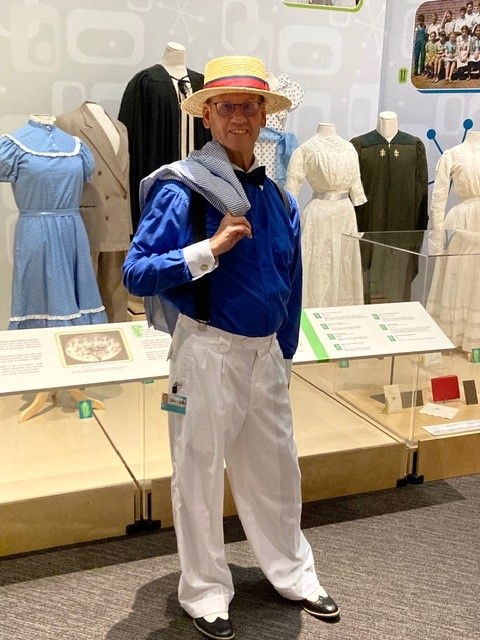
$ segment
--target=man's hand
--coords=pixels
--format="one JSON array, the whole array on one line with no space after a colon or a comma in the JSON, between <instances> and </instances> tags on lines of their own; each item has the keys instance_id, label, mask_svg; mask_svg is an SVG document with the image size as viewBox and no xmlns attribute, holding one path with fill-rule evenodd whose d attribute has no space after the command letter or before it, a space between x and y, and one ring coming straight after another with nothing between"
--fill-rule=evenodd
<instances>
[{"instance_id":1,"label":"man's hand","mask_svg":"<svg viewBox=\"0 0 480 640\"><path fill-rule=\"evenodd\" d=\"M251 225L244 216L237 216L227 213L224 216L216 232L209 240L212 253L214 257L226 252L236 245L238 241L245 237L252 239Z\"/></svg>"}]
</instances>

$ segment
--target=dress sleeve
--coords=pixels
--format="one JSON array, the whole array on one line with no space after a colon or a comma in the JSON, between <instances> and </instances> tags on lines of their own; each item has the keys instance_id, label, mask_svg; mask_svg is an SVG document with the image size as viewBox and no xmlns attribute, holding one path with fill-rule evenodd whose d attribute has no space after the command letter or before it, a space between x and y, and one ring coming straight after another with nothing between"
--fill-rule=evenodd
<instances>
[{"instance_id":1,"label":"dress sleeve","mask_svg":"<svg viewBox=\"0 0 480 640\"><path fill-rule=\"evenodd\" d=\"M0 182L15 182L17 178L20 148L6 135L0 136Z\"/></svg>"},{"instance_id":2,"label":"dress sleeve","mask_svg":"<svg viewBox=\"0 0 480 640\"><path fill-rule=\"evenodd\" d=\"M92 177L95 165L95 160L93 154L87 144L81 140L80 143L80 152L82 159L83 166L84 182L91 182Z\"/></svg>"},{"instance_id":3,"label":"dress sleeve","mask_svg":"<svg viewBox=\"0 0 480 640\"><path fill-rule=\"evenodd\" d=\"M349 191L350 200L354 206L359 206L366 203L367 199L364 192L363 185L361 180L359 160L358 155L355 149L352 144L353 149L352 150L354 154L354 169L352 177L352 182Z\"/></svg>"},{"instance_id":4,"label":"dress sleeve","mask_svg":"<svg viewBox=\"0 0 480 640\"><path fill-rule=\"evenodd\" d=\"M285 186L285 188L289 191L296 197L300 190L301 186L305 179L306 175L306 160L304 151L301 146L294 150L288 165Z\"/></svg>"},{"instance_id":5,"label":"dress sleeve","mask_svg":"<svg viewBox=\"0 0 480 640\"><path fill-rule=\"evenodd\" d=\"M446 206L450 188L450 181L452 166L452 158L451 151L447 149L440 158L437 164L435 172L435 177L431 201L431 229L438 230L442 229L445 216Z\"/></svg>"},{"instance_id":6,"label":"dress sleeve","mask_svg":"<svg viewBox=\"0 0 480 640\"><path fill-rule=\"evenodd\" d=\"M436 167L434 184L432 193L430 214L431 230L429 234L429 253L435 255L443 253L444 247L444 238L443 227L447 202L450 188L450 182L452 166L452 158L451 151L447 149L440 158Z\"/></svg>"},{"instance_id":7,"label":"dress sleeve","mask_svg":"<svg viewBox=\"0 0 480 640\"><path fill-rule=\"evenodd\" d=\"M423 142L420 138L416 138L416 152L417 162L416 171L415 202L417 209L417 215L415 225L415 230L425 230L428 225L428 168L426 154L426 150Z\"/></svg>"}]
</instances>

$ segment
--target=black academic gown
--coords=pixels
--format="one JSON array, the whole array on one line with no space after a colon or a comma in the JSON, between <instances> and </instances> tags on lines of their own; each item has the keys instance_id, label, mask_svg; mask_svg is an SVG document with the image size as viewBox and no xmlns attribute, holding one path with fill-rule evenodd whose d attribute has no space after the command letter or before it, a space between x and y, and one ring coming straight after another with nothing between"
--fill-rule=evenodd
<instances>
[{"instance_id":1,"label":"black academic gown","mask_svg":"<svg viewBox=\"0 0 480 640\"><path fill-rule=\"evenodd\" d=\"M428 173L425 146L420 139L404 132L399 131L389 143L377 130L353 138L351 141L358 153L362 183L367 200L366 204L356 207L358 229L362 232L403 231L426 230L428 222ZM414 256L408 255L396 262L386 250L383 260L376 261L377 269L372 269L372 262L375 252L378 258L383 249L369 247L365 244L362 248L362 259L364 271L370 270L369 279L366 283L366 301L392 302L410 299L410 285L418 270L418 259ZM422 234L415 234L415 242L412 234L390 234L382 240L412 251L419 251L422 243ZM369 290L372 295L368 297Z\"/></svg>"},{"instance_id":2,"label":"black academic gown","mask_svg":"<svg viewBox=\"0 0 480 640\"><path fill-rule=\"evenodd\" d=\"M127 84L121 103L118 119L125 124L128 132L130 159L130 184L133 232L137 228L140 216L138 192L140 181L162 165L181 159L181 124L179 100L171 77L162 65L156 64L137 73ZM188 147L198 149L211 139L209 130L205 129L201 118L194 118L194 142ZM203 88L204 76L197 72L187 69L193 92Z\"/></svg>"}]
</instances>

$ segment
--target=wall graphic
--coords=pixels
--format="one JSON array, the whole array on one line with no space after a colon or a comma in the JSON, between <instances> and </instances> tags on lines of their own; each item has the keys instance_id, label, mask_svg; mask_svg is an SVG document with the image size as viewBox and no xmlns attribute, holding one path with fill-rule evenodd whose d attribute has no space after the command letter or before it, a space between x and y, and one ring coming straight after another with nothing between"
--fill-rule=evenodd
<instances>
[{"instance_id":1,"label":"wall graphic","mask_svg":"<svg viewBox=\"0 0 480 640\"><path fill-rule=\"evenodd\" d=\"M412 42L412 60L411 75L412 83L419 91L440 93L445 91L468 92L478 91L480 87L480 13L472 1L462 5L452 3L450 0L434 0L421 4L416 11Z\"/></svg>"}]
</instances>

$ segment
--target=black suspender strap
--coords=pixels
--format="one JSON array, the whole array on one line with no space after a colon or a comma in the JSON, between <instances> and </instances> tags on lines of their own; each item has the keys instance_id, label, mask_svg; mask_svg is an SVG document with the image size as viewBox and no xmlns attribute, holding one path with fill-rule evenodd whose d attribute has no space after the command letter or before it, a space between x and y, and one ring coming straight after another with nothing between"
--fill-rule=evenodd
<instances>
[{"instance_id":1,"label":"black suspender strap","mask_svg":"<svg viewBox=\"0 0 480 640\"><path fill-rule=\"evenodd\" d=\"M206 274L192 282L194 296L196 320L203 323L209 323L210 319L210 275ZM189 211L192 224L193 238L194 242L199 242L205 240L207 236L206 227L206 200L197 192L191 189L191 197ZM283 187L275 183L288 215L290 212L290 204L287 193Z\"/></svg>"},{"instance_id":2,"label":"black suspender strap","mask_svg":"<svg viewBox=\"0 0 480 640\"><path fill-rule=\"evenodd\" d=\"M194 296L196 320L203 323L208 323L210 320L210 278L208 273L192 282ZM192 190L189 211L192 224L193 238L194 242L199 242L205 240L207 236L206 229L206 200L197 192Z\"/></svg>"}]
</instances>

